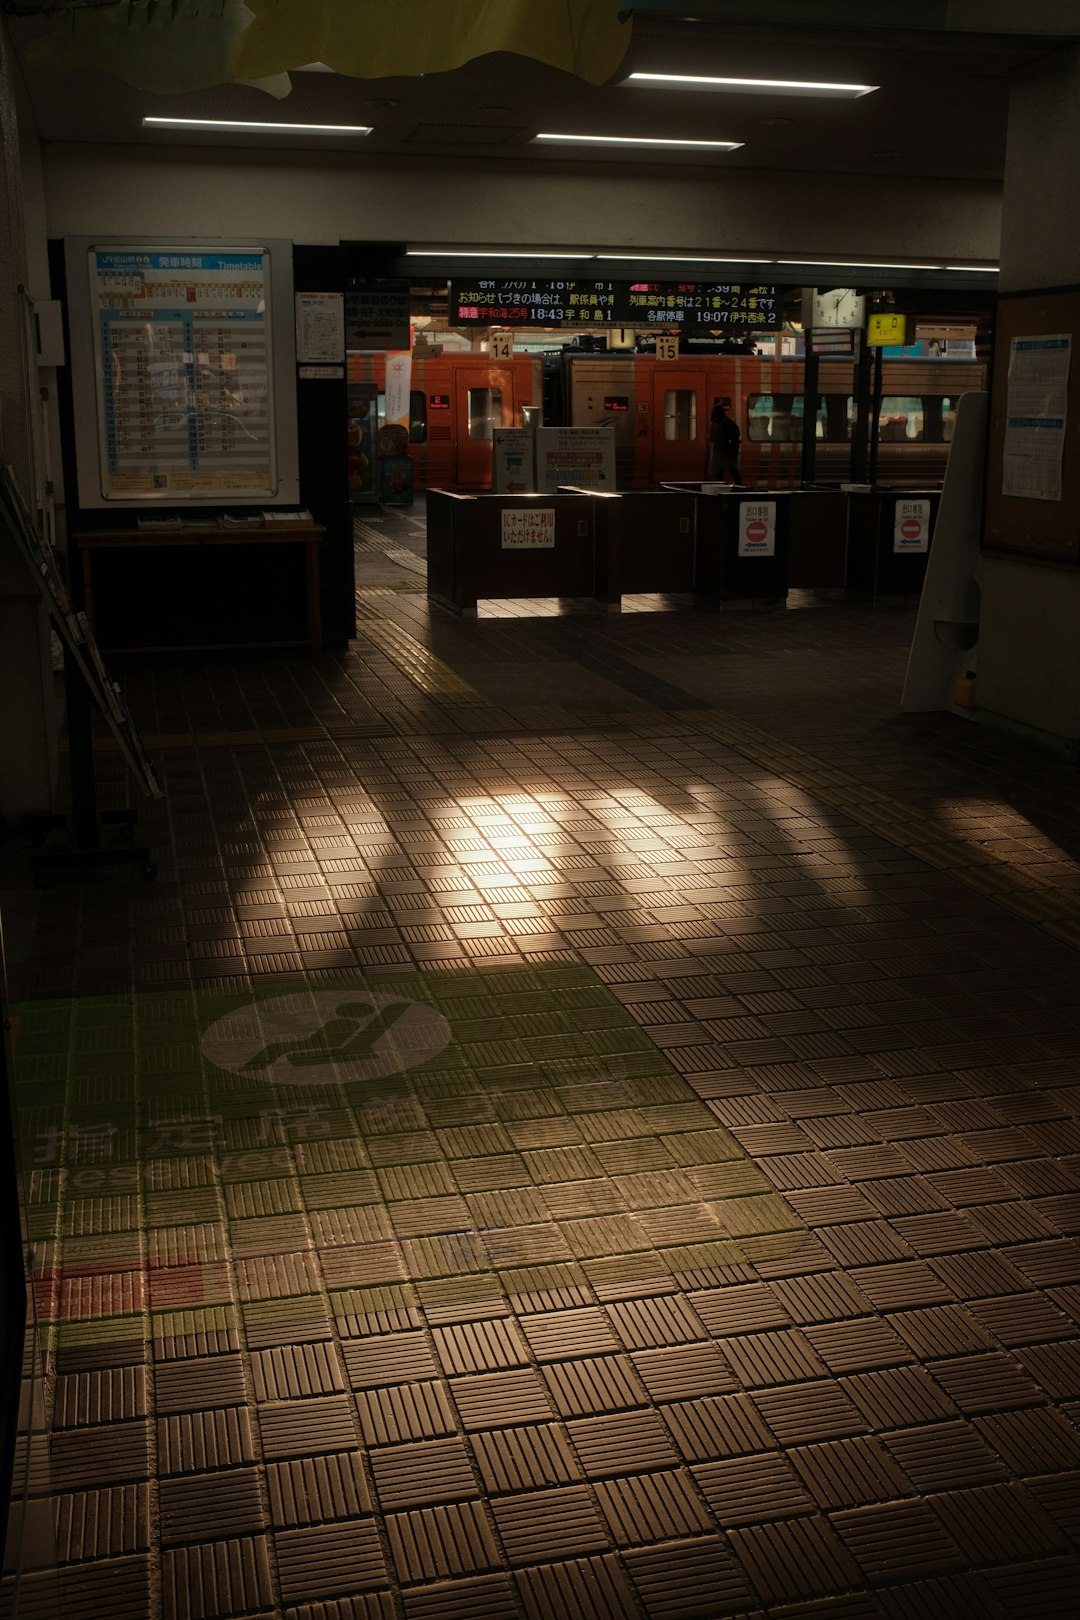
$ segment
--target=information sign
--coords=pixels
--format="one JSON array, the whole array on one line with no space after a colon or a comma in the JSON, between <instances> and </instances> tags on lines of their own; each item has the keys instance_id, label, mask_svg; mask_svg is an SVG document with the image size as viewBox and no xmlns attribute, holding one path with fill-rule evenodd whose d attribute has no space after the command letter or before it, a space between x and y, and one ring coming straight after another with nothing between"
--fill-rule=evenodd
<instances>
[{"instance_id":1,"label":"information sign","mask_svg":"<svg viewBox=\"0 0 1080 1620\"><path fill-rule=\"evenodd\" d=\"M868 317L867 332L867 342L869 346L881 346L904 345L906 338L906 315L894 312L872 314Z\"/></svg>"},{"instance_id":2,"label":"information sign","mask_svg":"<svg viewBox=\"0 0 1080 1620\"><path fill-rule=\"evenodd\" d=\"M536 468L536 489L553 494L561 485L615 492L616 484L614 429L609 427L583 428L556 428L539 428L537 433Z\"/></svg>"},{"instance_id":3,"label":"information sign","mask_svg":"<svg viewBox=\"0 0 1080 1620\"><path fill-rule=\"evenodd\" d=\"M620 323L639 325L657 324L702 325L747 332L779 328L781 321L780 299L776 285L681 282L638 282L620 286L616 306Z\"/></svg>"},{"instance_id":4,"label":"information sign","mask_svg":"<svg viewBox=\"0 0 1080 1620\"><path fill-rule=\"evenodd\" d=\"M296 356L298 363L333 363L342 361L345 345L343 297L339 292L299 292L295 295L296 313Z\"/></svg>"},{"instance_id":5,"label":"information sign","mask_svg":"<svg viewBox=\"0 0 1080 1620\"><path fill-rule=\"evenodd\" d=\"M895 508L893 546L894 553L919 553L928 551L931 504L929 499L897 500Z\"/></svg>"},{"instance_id":6,"label":"information sign","mask_svg":"<svg viewBox=\"0 0 1080 1620\"><path fill-rule=\"evenodd\" d=\"M555 508L529 508L504 509L501 514L501 549L555 549Z\"/></svg>"},{"instance_id":7,"label":"information sign","mask_svg":"<svg viewBox=\"0 0 1080 1620\"><path fill-rule=\"evenodd\" d=\"M516 494L532 491L535 487L535 434L532 429L521 427L493 429L493 493Z\"/></svg>"},{"instance_id":8,"label":"information sign","mask_svg":"<svg viewBox=\"0 0 1080 1620\"><path fill-rule=\"evenodd\" d=\"M657 360L670 361L677 361L679 357L679 340L678 335L658 334L655 340L655 356Z\"/></svg>"},{"instance_id":9,"label":"information sign","mask_svg":"<svg viewBox=\"0 0 1080 1620\"><path fill-rule=\"evenodd\" d=\"M614 321L615 284L609 281L506 279L476 279L450 282L449 319L451 326L472 323L523 326L587 325Z\"/></svg>"},{"instance_id":10,"label":"information sign","mask_svg":"<svg viewBox=\"0 0 1080 1620\"><path fill-rule=\"evenodd\" d=\"M508 332L499 332L492 334L490 342L490 351L493 359L510 360L513 356L513 331Z\"/></svg>"},{"instance_id":11,"label":"information sign","mask_svg":"<svg viewBox=\"0 0 1080 1620\"><path fill-rule=\"evenodd\" d=\"M774 556L775 552L776 501L742 502L740 509L738 555L744 557Z\"/></svg>"},{"instance_id":12,"label":"information sign","mask_svg":"<svg viewBox=\"0 0 1080 1620\"><path fill-rule=\"evenodd\" d=\"M410 290L408 281L389 279L357 280L347 290L345 301L345 316L347 348L351 351L372 351L405 350L410 349Z\"/></svg>"},{"instance_id":13,"label":"information sign","mask_svg":"<svg viewBox=\"0 0 1080 1620\"><path fill-rule=\"evenodd\" d=\"M88 254L94 353L99 390L99 453L101 493L106 499L134 498L175 500L276 496L277 489L270 339L269 254L264 251L129 250L93 247Z\"/></svg>"}]
</instances>

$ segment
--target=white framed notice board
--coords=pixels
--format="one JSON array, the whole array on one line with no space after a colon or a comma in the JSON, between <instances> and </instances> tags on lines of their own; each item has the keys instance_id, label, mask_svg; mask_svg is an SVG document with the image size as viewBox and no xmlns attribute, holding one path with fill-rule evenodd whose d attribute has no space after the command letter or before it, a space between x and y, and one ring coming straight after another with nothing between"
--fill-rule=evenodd
<instances>
[{"instance_id":1,"label":"white framed notice board","mask_svg":"<svg viewBox=\"0 0 1080 1620\"><path fill-rule=\"evenodd\" d=\"M66 238L65 246L79 499L82 508L145 505L295 505L299 498L291 242L228 242Z\"/></svg>"}]
</instances>

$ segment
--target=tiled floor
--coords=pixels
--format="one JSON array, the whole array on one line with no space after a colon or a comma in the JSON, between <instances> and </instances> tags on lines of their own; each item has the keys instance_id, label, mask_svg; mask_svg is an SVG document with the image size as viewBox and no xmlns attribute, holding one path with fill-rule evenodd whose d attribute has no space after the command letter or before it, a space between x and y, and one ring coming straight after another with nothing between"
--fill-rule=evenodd
<instances>
[{"instance_id":1,"label":"tiled floor","mask_svg":"<svg viewBox=\"0 0 1080 1620\"><path fill-rule=\"evenodd\" d=\"M895 715L912 615L804 599L786 613L709 615L648 600L616 620L495 603L472 625L427 610L417 518L374 513L360 527L361 637L342 655L143 659L120 673L169 793L141 816L161 873L32 891L9 854L4 894L41 1337L49 1350L37 1431L23 1443L25 1564L0 1613L109 1620L452 1620L713 1617L1056 1617L1074 1613L1080 1582L1080 973L1080 827L1075 768L958 720ZM116 755L98 752L103 800L126 793Z\"/></svg>"}]
</instances>

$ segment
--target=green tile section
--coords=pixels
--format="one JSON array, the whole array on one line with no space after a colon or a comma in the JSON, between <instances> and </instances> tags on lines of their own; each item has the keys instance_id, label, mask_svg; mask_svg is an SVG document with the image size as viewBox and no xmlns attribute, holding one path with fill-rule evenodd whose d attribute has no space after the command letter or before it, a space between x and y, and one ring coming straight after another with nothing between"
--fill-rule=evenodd
<instances>
[{"instance_id":1,"label":"green tile section","mask_svg":"<svg viewBox=\"0 0 1080 1620\"><path fill-rule=\"evenodd\" d=\"M16 1018L18 1103L36 1229L39 1303L62 1345L224 1333L241 1325L260 1345L313 1337L313 1324L335 1322L343 1336L413 1326L419 1317L448 1322L489 1314L494 1299L521 1311L628 1296L658 1282L669 1287L740 1279L755 1262L791 1255L807 1236L801 1220L590 968L560 964L460 973L323 977L315 984L273 982L256 992L189 991L25 1004ZM702 1196L702 1168L737 1165L736 1196Z\"/></svg>"}]
</instances>

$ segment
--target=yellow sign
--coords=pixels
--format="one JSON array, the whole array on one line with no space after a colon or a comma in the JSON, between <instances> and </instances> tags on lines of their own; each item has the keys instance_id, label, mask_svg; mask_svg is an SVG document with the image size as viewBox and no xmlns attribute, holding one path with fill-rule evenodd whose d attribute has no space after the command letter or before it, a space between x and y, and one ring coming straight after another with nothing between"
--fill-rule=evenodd
<instances>
[{"instance_id":1,"label":"yellow sign","mask_svg":"<svg viewBox=\"0 0 1080 1620\"><path fill-rule=\"evenodd\" d=\"M906 315L897 313L879 313L868 316L867 335L867 343L871 346L904 345L906 338Z\"/></svg>"}]
</instances>

